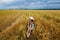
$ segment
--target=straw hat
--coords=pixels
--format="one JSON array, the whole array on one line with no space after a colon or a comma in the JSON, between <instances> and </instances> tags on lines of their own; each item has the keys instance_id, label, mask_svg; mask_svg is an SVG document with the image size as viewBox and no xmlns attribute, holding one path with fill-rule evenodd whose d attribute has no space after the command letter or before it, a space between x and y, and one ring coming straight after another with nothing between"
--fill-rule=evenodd
<instances>
[{"instance_id":1,"label":"straw hat","mask_svg":"<svg viewBox=\"0 0 60 40\"><path fill-rule=\"evenodd\" d=\"M29 17L29 19L34 20L34 18L33 17Z\"/></svg>"}]
</instances>

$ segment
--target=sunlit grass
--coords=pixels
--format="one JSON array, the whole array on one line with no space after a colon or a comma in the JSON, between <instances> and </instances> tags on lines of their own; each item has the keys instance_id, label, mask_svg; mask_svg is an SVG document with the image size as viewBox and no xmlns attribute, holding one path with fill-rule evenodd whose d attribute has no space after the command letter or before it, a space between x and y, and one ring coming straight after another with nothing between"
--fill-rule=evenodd
<instances>
[{"instance_id":1,"label":"sunlit grass","mask_svg":"<svg viewBox=\"0 0 60 40\"><path fill-rule=\"evenodd\" d=\"M34 17L35 21L34 19L35 27L29 39L28 40L60 40L60 11L58 10L1 10L0 13L0 39L3 40L27 40L26 36L26 30L27 32L26 28L27 30L26 26L28 21L29 15L30 12L30 16Z\"/></svg>"}]
</instances>

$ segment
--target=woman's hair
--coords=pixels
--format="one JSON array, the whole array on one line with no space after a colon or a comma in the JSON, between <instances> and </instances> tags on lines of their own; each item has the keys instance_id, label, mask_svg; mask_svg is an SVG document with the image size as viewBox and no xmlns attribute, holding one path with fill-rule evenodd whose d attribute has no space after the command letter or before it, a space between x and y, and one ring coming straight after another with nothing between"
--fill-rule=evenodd
<instances>
[{"instance_id":1,"label":"woman's hair","mask_svg":"<svg viewBox=\"0 0 60 40\"><path fill-rule=\"evenodd\" d=\"M33 20L30 21L33 22Z\"/></svg>"}]
</instances>

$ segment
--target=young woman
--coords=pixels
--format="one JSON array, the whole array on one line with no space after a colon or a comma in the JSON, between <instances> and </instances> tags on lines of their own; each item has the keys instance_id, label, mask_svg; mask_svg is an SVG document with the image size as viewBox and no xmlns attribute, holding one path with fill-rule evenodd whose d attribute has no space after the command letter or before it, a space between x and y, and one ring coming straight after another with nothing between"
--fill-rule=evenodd
<instances>
[{"instance_id":1,"label":"young woman","mask_svg":"<svg viewBox=\"0 0 60 40\"><path fill-rule=\"evenodd\" d=\"M33 17L29 17L29 21L27 27L28 28L27 31L27 37L29 37L31 32L34 28L34 18Z\"/></svg>"}]
</instances>

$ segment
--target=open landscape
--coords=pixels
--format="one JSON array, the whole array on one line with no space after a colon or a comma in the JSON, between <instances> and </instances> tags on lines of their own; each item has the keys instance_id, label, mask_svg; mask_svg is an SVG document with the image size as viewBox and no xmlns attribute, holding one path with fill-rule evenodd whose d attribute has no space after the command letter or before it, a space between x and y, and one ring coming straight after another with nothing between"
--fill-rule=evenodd
<instances>
[{"instance_id":1,"label":"open landscape","mask_svg":"<svg viewBox=\"0 0 60 40\"><path fill-rule=\"evenodd\" d=\"M0 10L0 40L60 40L60 10ZM32 33L29 38L26 38L27 31L27 27L26 26L28 21L29 15L30 13L30 16L34 17L35 20L34 21L35 27L33 31L32 32Z\"/></svg>"}]
</instances>

